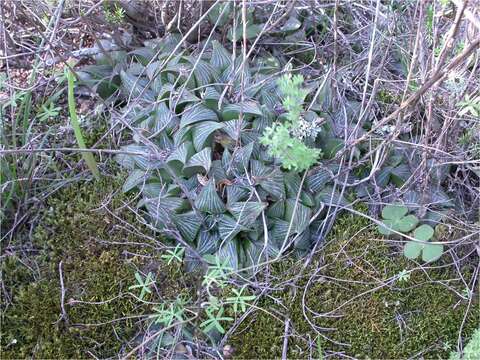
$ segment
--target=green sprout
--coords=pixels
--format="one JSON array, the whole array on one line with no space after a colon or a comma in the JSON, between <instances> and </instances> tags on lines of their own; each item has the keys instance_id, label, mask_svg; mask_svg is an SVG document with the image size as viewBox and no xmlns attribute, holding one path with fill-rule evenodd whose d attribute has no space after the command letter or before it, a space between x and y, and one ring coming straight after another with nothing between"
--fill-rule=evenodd
<instances>
[{"instance_id":1,"label":"green sprout","mask_svg":"<svg viewBox=\"0 0 480 360\"><path fill-rule=\"evenodd\" d=\"M59 107L55 107L55 104L52 102L50 102L49 106L43 105L42 106L38 114L38 119L43 122L56 117L59 115L61 108Z\"/></svg>"},{"instance_id":2,"label":"green sprout","mask_svg":"<svg viewBox=\"0 0 480 360\"><path fill-rule=\"evenodd\" d=\"M225 309L221 308L216 312L218 313L214 314L212 309L207 309L206 311L208 318L208 319L200 324L200 326L204 329L202 330L206 333L214 329L215 329L222 334L224 334L225 330L220 323L220 322L225 321L233 321L233 318L223 316L224 310Z\"/></svg>"},{"instance_id":3,"label":"green sprout","mask_svg":"<svg viewBox=\"0 0 480 360\"><path fill-rule=\"evenodd\" d=\"M206 260L213 264L208 268L201 285L209 287L213 284L215 284L221 288L223 288L226 284L227 277L227 273L233 270L228 264L229 260L228 258L222 263L218 257L210 257Z\"/></svg>"},{"instance_id":4,"label":"green sprout","mask_svg":"<svg viewBox=\"0 0 480 360\"><path fill-rule=\"evenodd\" d=\"M308 147L301 139L308 137L315 138L319 130L314 122L308 122L302 117L304 100L308 92L300 87L304 80L302 75L291 76L290 74L284 76L278 80L278 85L283 97L282 105L286 111L284 121L275 123L270 127L266 128L263 135L260 140L260 143L268 147L270 155L277 158L281 161L283 167L289 170L301 171L306 170L316 163L318 158L321 154L321 150ZM302 129L301 133L298 129Z\"/></svg>"},{"instance_id":5,"label":"green sprout","mask_svg":"<svg viewBox=\"0 0 480 360\"><path fill-rule=\"evenodd\" d=\"M404 269L402 271L397 274L397 278L399 282L408 282L410 278L411 275L408 270Z\"/></svg>"},{"instance_id":6,"label":"green sprout","mask_svg":"<svg viewBox=\"0 0 480 360\"><path fill-rule=\"evenodd\" d=\"M256 299L256 295L243 295L244 289L245 291L246 286L244 286L238 290L234 289L232 289L232 290L235 295L234 297L229 297L225 300L229 303L233 304L233 309L235 314L239 313L238 312L238 310L239 306L243 314L246 310L246 306L250 304L247 303Z\"/></svg>"},{"instance_id":7,"label":"green sprout","mask_svg":"<svg viewBox=\"0 0 480 360\"><path fill-rule=\"evenodd\" d=\"M184 254L185 249L178 244L177 244L175 248L172 250L167 250L167 254L162 255L161 258L166 260L168 265L170 265L172 261L177 261L180 263L182 262L182 258Z\"/></svg>"},{"instance_id":8,"label":"green sprout","mask_svg":"<svg viewBox=\"0 0 480 360\"><path fill-rule=\"evenodd\" d=\"M154 283L153 278L152 280L153 275L150 271L145 278L145 280L143 280L141 275L137 272L136 271L135 276L135 277L137 281L137 285L132 285L127 289L131 290L139 288L141 289L140 295L139 296L140 300L143 300L145 295L148 294L146 293L151 294L150 286Z\"/></svg>"},{"instance_id":9,"label":"green sprout","mask_svg":"<svg viewBox=\"0 0 480 360\"><path fill-rule=\"evenodd\" d=\"M170 326L176 318L180 322L184 322L185 305L184 301L181 299L172 303L167 306L164 304L158 307L154 307L155 314L150 316L156 320L154 322L158 324L162 324L166 326Z\"/></svg>"}]
</instances>

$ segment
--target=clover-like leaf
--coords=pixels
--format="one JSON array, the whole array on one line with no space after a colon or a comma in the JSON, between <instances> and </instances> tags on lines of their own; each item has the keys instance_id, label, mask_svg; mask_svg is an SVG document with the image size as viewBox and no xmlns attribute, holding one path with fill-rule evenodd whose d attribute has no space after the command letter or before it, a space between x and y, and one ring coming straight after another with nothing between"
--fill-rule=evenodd
<instances>
[{"instance_id":1,"label":"clover-like leaf","mask_svg":"<svg viewBox=\"0 0 480 360\"><path fill-rule=\"evenodd\" d=\"M408 232L414 229L417 225L419 221L417 217L413 215L407 215L396 222L394 226L400 231L403 232Z\"/></svg>"},{"instance_id":2,"label":"clover-like leaf","mask_svg":"<svg viewBox=\"0 0 480 360\"><path fill-rule=\"evenodd\" d=\"M403 252L406 257L413 260L417 258L421 253L423 248L423 244L414 241L410 241L405 244Z\"/></svg>"},{"instance_id":3,"label":"clover-like leaf","mask_svg":"<svg viewBox=\"0 0 480 360\"><path fill-rule=\"evenodd\" d=\"M439 244L426 244L423 249L422 256L422 260L426 262L432 262L437 260L442 256L443 252L443 245Z\"/></svg>"},{"instance_id":4,"label":"clover-like leaf","mask_svg":"<svg viewBox=\"0 0 480 360\"><path fill-rule=\"evenodd\" d=\"M399 219L403 217L408 213L408 209L406 206L400 205L391 204L386 206L385 206L382 211L382 215L383 219Z\"/></svg>"},{"instance_id":5,"label":"clover-like leaf","mask_svg":"<svg viewBox=\"0 0 480 360\"><path fill-rule=\"evenodd\" d=\"M405 215L408 213L408 209L406 206L394 204L391 204L384 207L382 211L383 225L378 225L378 230L381 234L386 235L390 235L396 231L399 232L408 232L412 230L417 226L418 222L418 218L414 215Z\"/></svg>"},{"instance_id":6,"label":"clover-like leaf","mask_svg":"<svg viewBox=\"0 0 480 360\"><path fill-rule=\"evenodd\" d=\"M422 241L427 241L431 239L434 234L434 230L431 226L424 224L415 229L414 233L414 237L419 240Z\"/></svg>"}]
</instances>

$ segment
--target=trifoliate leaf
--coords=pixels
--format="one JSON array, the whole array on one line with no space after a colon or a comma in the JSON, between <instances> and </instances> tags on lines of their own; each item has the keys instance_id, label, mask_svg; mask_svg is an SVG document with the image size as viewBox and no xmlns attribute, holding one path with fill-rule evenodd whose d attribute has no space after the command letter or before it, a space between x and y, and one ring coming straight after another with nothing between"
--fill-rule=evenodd
<instances>
[{"instance_id":1,"label":"trifoliate leaf","mask_svg":"<svg viewBox=\"0 0 480 360\"><path fill-rule=\"evenodd\" d=\"M382 211L382 217L385 219L399 219L403 217L408 213L408 209L406 206L400 205L394 205L390 204L390 205L385 206Z\"/></svg>"},{"instance_id":2,"label":"trifoliate leaf","mask_svg":"<svg viewBox=\"0 0 480 360\"><path fill-rule=\"evenodd\" d=\"M410 259L416 259L420 254L423 248L423 244L413 241L409 241L405 244L404 248L404 252L403 250L405 256Z\"/></svg>"},{"instance_id":3,"label":"trifoliate leaf","mask_svg":"<svg viewBox=\"0 0 480 360\"><path fill-rule=\"evenodd\" d=\"M413 215L408 215L394 222L395 229L401 232L408 232L414 229L417 225L419 221L417 217Z\"/></svg>"},{"instance_id":4,"label":"trifoliate leaf","mask_svg":"<svg viewBox=\"0 0 480 360\"><path fill-rule=\"evenodd\" d=\"M425 244L423 249L422 256L422 260L426 262L432 262L438 260L443 254L443 245L439 244Z\"/></svg>"},{"instance_id":5,"label":"trifoliate leaf","mask_svg":"<svg viewBox=\"0 0 480 360\"><path fill-rule=\"evenodd\" d=\"M431 226L424 224L415 229L414 233L414 237L419 240L422 241L426 241L430 240L433 236L434 234L434 230Z\"/></svg>"}]
</instances>

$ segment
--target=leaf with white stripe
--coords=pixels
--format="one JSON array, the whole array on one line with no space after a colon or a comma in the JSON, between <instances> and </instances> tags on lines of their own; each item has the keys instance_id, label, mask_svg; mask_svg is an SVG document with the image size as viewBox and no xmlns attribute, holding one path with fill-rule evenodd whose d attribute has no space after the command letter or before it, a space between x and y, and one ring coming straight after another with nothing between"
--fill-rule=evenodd
<instances>
[{"instance_id":1,"label":"leaf with white stripe","mask_svg":"<svg viewBox=\"0 0 480 360\"><path fill-rule=\"evenodd\" d=\"M183 170L187 177L194 174L199 173L204 171L200 170L203 168L205 173L207 173L210 171L212 160L211 161L212 155L211 148L208 147L193 155L187 162Z\"/></svg>"},{"instance_id":2,"label":"leaf with white stripe","mask_svg":"<svg viewBox=\"0 0 480 360\"><path fill-rule=\"evenodd\" d=\"M288 222L292 221L292 228L291 232L297 234L302 232L309 226L309 222L311 217L311 209L305 206L301 202L296 203L296 199L287 199L286 203L286 207L285 220ZM293 221L291 220L293 216Z\"/></svg>"},{"instance_id":3,"label":"leaf with white stripe","mask_svg":"<svg viewBox=\"0 0 480 360\"><path fill-rule=\"evenodd\" d=\"M272 243L276 245L279 249L281 247L287 235L289 226L289 222L285 221L286 220L275 219L273 222L273 226L270 232Z\"/></svg>"},{"instance_id":4,"label":"leaf with white stripe","mask_svg":"<svg viewBox=\"0 0 480 360\"><path fill-rule=\"evenodd\" d=\"M208 178L213 178L216 182L218 185L218 182L227 179L227 177L220 160L214 160L211 167L210 171L208 174Z\"/></svg>"},{"instance_id":5,"label":"leaf with white stripe","mask_svg":"<svg viewBox=\"0 0 480 360\"><path fill-rule=\"evenodd\" d=\"M250 192L246 187L239 185L234 184L226 187L227 193L227 202L230 204L247 199Z\"/></svg>"},{"instance_id":6,"label":"leaf with white stripe","mask_svg":"<svg viewBox=\"0 0 480 360\"><path fill-rule=\"evenodd\" d=\"M231 120L223 122L224 126L223 131L231 138L236 141L238 141L242 132L245 128L247 124L247 122L238 120L239 119L233 119L235 120Z\"/></svg>"},{"instance_id":7,"label":"leaf with white stripe","mask_svg":"<svg viewBox=\"0 0 480 360\"><path fill-rule=\"evenodd\" d=\"M205 104L209 109L216 110L218 109L218 102L220 98L220 93L212 86L208 86L205 90L202 95L202 98Z\"/></svg>"},{"instance_id":8,"label":"leaf with white stripe","mask_svg":"<svg viewBox=\"0 0 480 360\"><path fill-rule=\"evenodd\" d=\"M229 203L228 208L229 212L239 221L239 223L245 226L249 226L253 224L258 217L267 207L269 203L261 202L256 202L250 201L248 202L243 202Z\"/></svg>"},{"instance_id":9,"label":"leaf with white stripe","mask_svg":"<svg viewBox=\"0 0 480 360\"><path fill-rule=\"evenodd\" d=\"M191 142L188 141L183 143L174 150L169 156L166 161L169 163L173 161L178 161L185 165L187 161L195 152L194 148Z\"/></svg>"},{"instance_id":10,"label":"leaf with white stripe","mask_svg":"<svg viewBox=\"0 0 480 360\"><path fill-rule=\"evenodd\" d=\"M194 241L201 226L202 222L202 218L192 211L180 214L173 214L172 217L173 222L184 239L191 243Z\"/></svg>"},{"instance_id":11,"label":"leaf with white stripe","mask_svg":"<svg viewBox=\"0 0 480 360\"><path fill-rule=\"evenodd\" d=\"M251 157L253 149L254 143L249 143L249 144L243 147L235 149L233 156L233 162L239 171L244 171L245 167L246 168L248 169L249 161Z\"/></svg>"},{"instance_id":12,"label":"leaf with white stripe","mask_svg":"<svg viewBox=\"0 0 480 360\"><path fill-rule=\"evenodd\" d=\"M218 121L218 118L215 112L201 104L197 104L189 108L183 113L180 124L181 128L198 122L210 120L211 121Z\"/></svg>"},{"instance_id":13,"label":"leaf with white stripe","mask_svg":"<svg viewBox=\"0 0 480 360\"><path fill-rule=\"evenodd\" d=\"M134 99L140 97L145 100L151 102L155 101L155 97L154 93L150 90L146 88L146 79L140 78L122 70L121 69L120 75L121 81L121 92L125 98L131 97Z\"/></svg>"},{"instance_id":14,"label":"leaf with white stripe","mask_svg":"<svg viewBox=\"0 0 480 360\"><path fill-rule=\"evenodd\" d=\"M195 66L194 72L194 76L196 81L197 87L202 87L206 86L210 84L218 78L218 74L215 69L212 65L202 60L198 60L197 58L189 56L185 56L184 58L191 63L192 67Z\"/></svg>"},{"instance_id":15,"label":"leaf with white stripe","mask_svg":"<svg viewBox=\"0 0 480 360\"><path fill-rule=\"evenodd\" d=\"M276 199L285 199L285 192L284 177L283 173L280 169L276 168L273 169L269 167L264 166L260 161L255 160L251 160L251 170L252 176L255 182L260 185L260 187Z\"/></svg>"},{"instance_id":16,"label":"leaf with white stripe","mask_svg":"<svg viewBox=\"0 0 480 360\"><path fill-rule=\"evenodd\" d=\"M164 186L160 182L154 181L155 182L150 182L142 185L140 188L142 195L146 198L155 198L159 196L164 190Z\"/></svg>"},{"instance_id":17,"label":"leaf with white stripe","mask_svg":"<svg viewBox=\"0 0 480 360\"><path fill-rule=\"evenodd\" d=\"M326 185L331 179L331 177L330 172L324 169L318 169L315 173L308 175L306 179L307 185L307 186L311 191L315 193L323 189Z\"/></svg>"},{"instance_id":18,"label":"leaf with white stripe","mask_svg":"<svg viewBox=\"0 0 480 360\"><path fill-rule=\"evenodd\" d=\"M176 197L162 197L158 199L145 199L145 205L149 214L154 221L154 226L162 228L171 221L171 216L175 212L179 211L186 206L186 200Z\"/></svg>"},{"instance_id":19,"label":"leaf with white stripe","mask_svg":"<svg viewBox=\"0 0 480 360\"><path fill-rule=\"evenodd\" d=\"M220 214L226 211L225 205L222 200L219 196L216 190L214 182L212 178L208 183L202 190L196 198L195 203L196 208L202 211L212 214Z\"/></svg>"},{"instance_id":20,"label":"leaf with white stripe","mask_svg":"<svg viewBox=\"0 0 480 360\"><path fill-rule=\"evenodd\" d=\"M196 124L191 128L193 128L192 132L193 142L196 150L199 151L201 150L209 138L211 134L223 127L222 123L211 121L206 121Z\"/></svg>"},{"instance_id":21,"label":"leaf with white stripe","mask_svg":"<svg viewBox=\"0 0 480 360\"><path fill-rule=\"evenodd\" d=\"M234 270L238 270L239 264L238 260L240 253L241 249L237 246L237 242L235 240L231 240L226 242L221 248L217 250L216 254L220 260L221 264L228 260L227 264Z\"/></svg>"},{"instance_id":22,"label":"leaf with white stripe","mask_svg":"<svg viewBox=\"0 0 480 360\"><path fill-rule=\"evenodd\" d=\"M271 218L276 218L280 219L284 218L285 214L285 200L280 200L270 205L267 211L267 216Z\"/></svg>"},{"instance_id":23,"label":"leaf with white stripe","mask_svg":"<svg viewBox=\"0 0 480 360\"><path fill-rule=\"evenodd\" d=\"M295 240L294 245L295 249L305 249L303 250L309 249L309 248L311 244L311 233L309 228L308 228L300 234L298 236Z\"/></svg>"},{"instance_id":24,"label":"leaf with white stripe","mask_svg":"<svg viewBox=\"0 0 480 360\"><path fill-rule=\"evenodd\" d=\"M223 214L218 224L219 234L223 241L227 241L233 239L239 232L247 230L247 228L243 226L236 220L230 216Z\"/></svg>"},{"instance_id":25,"label":"leaf with white stripe","mask_svg":"<svg viewBox=\"0 0 480 360\"><path fill-rule=\"evenodd\" d=\"M177 130L173 135L174 145L178 146L183 143L187 141L191 141L192 140L191 131L191 127L185 127Z\"/></svg>"},{"instance_id":26,"label":"leaf with white stripe","mask_svg":"<svg viewBox=\"0 0 480 360\"><path fill-rule=\"evenodd\" d=\"M349 206L349 202L345 199L345 197L341 195L338 189L334 190L333 186L327 186L319 192L320 193L315 194L315 198L317 201L320 200L328 206L333 205L348 207Z\"/></svg>"},{"instance_id":27,"label":"leaf with white stripe","mask_svg":"<svg viewBox=\"0 0 480 360\"><path fill-rule=\"evenodd\" d=\"M231 58L231 54L216 40L215 39L212 43L212 53L210 62L213 67L220 70L223 70L230 66L232 62Z\"/></svg>"},{"instance_id":28,"label":"leaf with white stripe","mask_svg":"<svg viewBox=\"0 0 480 360\"><path fill-rule=\"evenodd\" d=\"M208 231L202 229L199 234L197 238L197 250L201 255L210 254L214 253L217 247L220 240L220 234L216 231Z\"/></svg>"},{"instance_id":29,"label":"leaf with white stripe","mask_svg":"<svg viewBox=\"0 0 480 360\"><path fill-rule=\"evenodd\" d=\"M173 112L162 102L158 106L156 110L155 110L151 119L151 132L156 133L163 130L170 131L178 124L179 120Z\"/></svg>"},{"instance_id":30,"label":"leaf with white stripe","mask_svg":"<svg viewBox=\"0 0 480 360\"><path fill-rule=\"evenodd\" d=\"M142 170L136 169L130 173L125 182L121 190L125 193L136 187L139 184L143 183L145 180L147 172Z\"/></svg>"},{"instance_id":31,"label":"leaf with white stripe","mask_svg":"<svg viewBox=\"0 0 480 360\"><path fill-rule=\"evenodd\" d=\"M230 104L225 106L222 112L222 117L224 121L226 121L234 119L238 119L241 112L245 117L245 115L256 116L262 116L261 110L257 102L253 101L247 101L237 104Z\"/></svg>"},{"instance_id":32,"label":"leaf with white stripe","mask_svg":"<svg viewBox=\"0 0 480 360\"><path fill-rule=\"evenodd\" d=\"M284 180L286 188L287 197L297 198L296 197L300 188L301 180L300 176L297 173L291 172L287 173L284 173Z\"/></svg>"}]
</instances>

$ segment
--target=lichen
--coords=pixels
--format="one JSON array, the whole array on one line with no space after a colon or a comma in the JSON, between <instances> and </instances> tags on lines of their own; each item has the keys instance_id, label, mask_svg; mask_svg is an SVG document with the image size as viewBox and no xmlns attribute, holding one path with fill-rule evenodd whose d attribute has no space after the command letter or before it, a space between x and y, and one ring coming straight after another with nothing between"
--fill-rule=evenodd
<instances>
[{"instance_id":1,"label":"lichen","mask_svg":"<svg viewBox=\"0 0 480 360\"><path fill-rule=\"evenodd\" d=\"M349 214L339 217L319 254L324 259L315 261L304 271L304 275L295 285L272 293L258 305L267 311L256 311L245 320L228 342L235 348L235 358L271 358L280 357L282 353L285 324L286 319L290 320L290 335L288 345L288 355L292 358L304 358L309 356L312 346L316 348L318 335L305 319L302 308L302 298L308 278L322 265L305 293L306 304L312 312L307 312L310 321L319 328L322 353L331 355L335 352L358 358L404 358L420 356L427 358L447 358L452 346L456 343L468 302L451 290L456 289L458 293L462 292L463 286L454 268L447 266L414 271L407 282L391 281L401 270L414 268L414 264L401 255L401 248L381 240L366 219ZM273 267L272 272L279 282L285 284L299 273L303 262L296 263L289 259ZM462 335L467 339L479 323L480 311L476 298L469 311ZM462 273L467 283L473 272L473 266L464 263ZM324 316L314 316L315 312Z\"/></svg>"},{"instance_id":2,"label":"lichen","mask_svg":"<svg viewBox=\"0 0 480 360\"><path fill-rule=\"evenodd\" d=\"M31 242L27 239L17 239L17 243L28 244L29 252L8 253L2 264L4 289L2 305L2 358L65 358L116 357L141 328L141 319L134 317L147 313L149 308L128 295L128 287L135 282L134 275L137 270L152 271L159 274L162 282L160 296L171 299L186 288L184 276L181 270L165 264L156 252L141 246L122 245L126 243L149 243L140 233L153 237L158 235L138 226L139 234L128 230L127 223L136 223L134 215L123 204L129 201L127 196L118 192L123 176L105 177L100 182L87 182L71 185L50 198L45 209L41 211L39 224L34 229ZM68 317L68 323L61 316L61 290L59 272L59 262L61 261L65 292L65 310ZM86 304L77 302L106 302L102 304ZM104 209L113 210L113 214Z\"/></svg>"}]
</instances>

